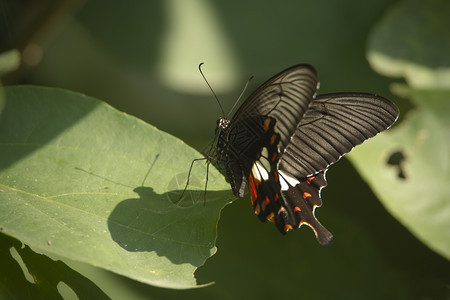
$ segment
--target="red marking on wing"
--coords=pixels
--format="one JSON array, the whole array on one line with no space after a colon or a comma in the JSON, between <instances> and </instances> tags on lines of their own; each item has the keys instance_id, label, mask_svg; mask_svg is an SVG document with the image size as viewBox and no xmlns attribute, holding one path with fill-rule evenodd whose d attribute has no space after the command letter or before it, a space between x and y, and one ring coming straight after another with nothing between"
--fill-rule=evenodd
<instances>
[{"instance_id":1,"label":"red marking on wing","mask_svg":"<svg viewBox=\"0 0 450 300\"><path fill-rule=\"evenodd\" d=\"M251 173L249 176L248 184L249 182L249 188L250 194L252 205L254 205L254 203L257 197L257 193L256 189L255 182L256 181L252 175ZM256 184L258 184L257 182Z\"/></svg>"},{"instance_id":2,"label":"red marking on wing","mask_svg":"<svg viewBox=\"0 0 450 300\"><path fill-rule=\"evenodd\" d=\"M294 212L298 212L296 211L300 212L302 210L297 206L295 207L294 208Z\"/></svg>"},{"instance_id":3,"label":"red marking on wing","mask_svg":"<svg viewBox=\"0 0 450 300\"><path fill-rule=\"evenodd\" d=\"M306 179L308 180L306 180L308 184L311 184L311 181L315 179L315 177L313 176L311 176Z\"/></svg>"},{"instance_id":4,"label":"red marking on wing","mask_svg":"<svg viewBox=\"0 0 450 300\"><path fill-rule=\"evenodd\" d=\"M305 198L311 197L311 194L306 192L304 192L303 195L303 199L307 199Z\"/></svg>"}]
</instances>

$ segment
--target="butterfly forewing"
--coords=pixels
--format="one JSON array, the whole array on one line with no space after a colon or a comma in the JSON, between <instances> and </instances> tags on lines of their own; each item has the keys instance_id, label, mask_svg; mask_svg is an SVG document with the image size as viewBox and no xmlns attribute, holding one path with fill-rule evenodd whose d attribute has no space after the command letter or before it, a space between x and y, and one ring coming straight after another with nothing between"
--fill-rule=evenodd
<instances>
[{"instance_id":1,"label":"butterfly forewing","mask_svg":"<svg viewBox=\"0 0 450 300\"><path fill-rule=\"evenodd\" d=\"M231 127L238 121L250 115L268 116L274 118L277 122L277 131L280 133L281 141L279 145L280 150L283 150L289 142L290 138L296 129L299 121L305 113L317 90L318 80L317 74L315 70L312 66L305 64L297 65L285 70L274 76L262 85L248 97L233 117L231 123Z\"/></svg>"}]
</instances>

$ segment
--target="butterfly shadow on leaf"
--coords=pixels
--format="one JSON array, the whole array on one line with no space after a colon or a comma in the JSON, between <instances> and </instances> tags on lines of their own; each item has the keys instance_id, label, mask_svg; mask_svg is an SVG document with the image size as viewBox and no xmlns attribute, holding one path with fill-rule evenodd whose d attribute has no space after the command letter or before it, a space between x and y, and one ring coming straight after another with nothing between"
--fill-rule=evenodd
<instances>
[{"instance_id":1,"label":"butterfly shadow on leaf","mask_svg":"<svg viewBox=\"0 0 450 300\"><path fill-rule=\"evenodd\" d=\"M223 206L229 201L230 191L208 191L204 203L203 190L190 191L187 196L193 199L184 199L180 202L173 201L182 194L181 190L173 191L161 194L156 193L151 187L140 187L134 188L139 197L121 201L114 209L108 219L108 226L112 239L126 251L135 252L154 252L159 256L165 257L175 264L189 263L194 266L201 266L205 260L215 252L216 227L219 217L219 213Z\"/></svg>"}]
</instances>

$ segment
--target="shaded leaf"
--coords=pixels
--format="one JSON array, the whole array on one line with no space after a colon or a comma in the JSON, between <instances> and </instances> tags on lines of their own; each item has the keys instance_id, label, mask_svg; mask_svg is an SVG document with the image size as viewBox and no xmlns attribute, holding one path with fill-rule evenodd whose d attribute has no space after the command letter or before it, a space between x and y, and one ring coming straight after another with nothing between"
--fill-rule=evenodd
<instances>
[{"instance_id":1,"label":"shaded leaf","mask_svg":"<svg viewBox=\"0 0 450 300\"><path fill-rule=\"evenodd\" d=\"M448 53L450 53L450 36L447 31L450 26L450 2L439 0L404 0L395 4L378 23L369 39L368 59L373 68L380 73L390 77L404 77L408 84L417 88L436 88L443 87L450 88L450 62Z\"/></svg>"},{"instance_id":2,"label":"shaded leaf","mask_svg":"<svg viewBox=\"0 0 450 300\"><path fill-rule=\"evenodd\" d=\"M54 261L46 256L34 252L27 246L23 246L19 241L0 233L0 250L2 259L0 261L1 274L0 279L2 289L0 291L6 298L23 298L62 299L58 287L62 282L68 286L80 299L92 298L99 299L109 299L98 287L89 280L70 268L61 261Z\"/></svg>"}]
</instances>

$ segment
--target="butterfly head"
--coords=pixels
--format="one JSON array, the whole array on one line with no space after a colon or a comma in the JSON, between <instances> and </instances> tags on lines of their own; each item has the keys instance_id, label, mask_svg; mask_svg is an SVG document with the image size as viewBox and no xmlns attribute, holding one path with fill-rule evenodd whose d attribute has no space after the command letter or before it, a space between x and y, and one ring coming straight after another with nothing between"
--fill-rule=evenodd
<instances>
[{"instance_id":1,"label":"butterfly head","mask_svg":"<svg viewBox=\"0 0 450 300\"><path fill-rule=\"evenodd\" d=\"M227 119L223 117L222 117L217 120L217 127L218 127L223 130L228 128L229 124L230 124L230 120Z\"/></svg>"},{"instance_id":2,"label":"butterfly head","mask_svg":"<svg viewBox=\"0 0 450 300\"><path fill-rule=\"evenodd\" d=\"M229 120L224 117L222 117L218 119L216 123L216 136L221 132L226 131L228 128L230 124L230 120Z\"/></svg>"}]
</instances>

